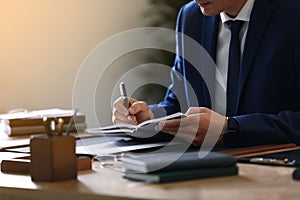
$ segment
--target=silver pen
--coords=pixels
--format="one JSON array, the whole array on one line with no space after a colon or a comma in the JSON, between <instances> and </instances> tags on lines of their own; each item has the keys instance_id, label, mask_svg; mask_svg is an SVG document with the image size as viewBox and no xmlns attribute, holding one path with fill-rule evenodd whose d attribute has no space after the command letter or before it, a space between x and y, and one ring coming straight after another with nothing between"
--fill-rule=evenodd
<instances>
[{"instance_id":1,"label":"silver pen","mask_svg":"<svg viewBox=\"0 0 300 200\"><path fill-rule=\"evenodd\" d=\"M124 103L125 108L128 109L129 109L129 98L128 98L126 89L125 84L124 82L121 82L119 86L121 96L122 96ZM128 120L131 120L131 118L129 114L128 116Z\"/></svg>"},{"instance_id":2,"label":"silver pen","mask_svg":"<svg viewBox=\"0 0 300 200\"><path fill-rule=\"evenodd\" d=\"M263 164L276 165L280 165L287 166L292 165L297 161L293 160L289 160L288 158L281 159L269 158L255 157L250 159L250 163Z\"/></svg>"}]
</instances>

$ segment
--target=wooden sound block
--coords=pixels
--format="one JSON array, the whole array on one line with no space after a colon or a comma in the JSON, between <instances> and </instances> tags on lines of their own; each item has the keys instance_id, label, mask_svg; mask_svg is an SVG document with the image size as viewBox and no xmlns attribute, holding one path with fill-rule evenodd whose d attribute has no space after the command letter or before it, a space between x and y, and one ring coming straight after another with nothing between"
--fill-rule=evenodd
<instances>
[{"instance_id":1,"label":"wooden sound block","mask_svg":"<svg viewBox=\"0 0 300 200\"><path fill-rule=\"evenodd\" d=\"M1 165L1 172L6 173L24 174L29 174L30 172L30 158L29 156L27 157L19 157L11 159L2 160Z\"/></svg>"}]
</instances>

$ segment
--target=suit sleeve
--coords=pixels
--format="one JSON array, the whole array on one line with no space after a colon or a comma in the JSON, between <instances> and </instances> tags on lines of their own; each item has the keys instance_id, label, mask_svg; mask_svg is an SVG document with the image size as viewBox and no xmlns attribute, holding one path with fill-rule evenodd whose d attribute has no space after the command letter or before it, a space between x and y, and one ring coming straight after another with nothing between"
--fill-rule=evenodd
<instances>
[{"instance_id":1,"label":"suit sleeve","mask_svg":"<svg viewBox=\"0 0 300 200\"><path fill-rule=\"evenodd\" d=\"M224 136L224 142L229 146L242 146L257 145L269 143L294 143L300 146L300 110L286 110L280 112L277 114L266 114L258 113L248 114L240 116L234 117L238 122L240 127L240 131L235 133L229 134ZM293 64L295 69L296 77L296 83L297 93L300 94L300 40L299 35L300 33L299 28L296 29L299 30L294 33L294 47ZM298 108L300 103L298 102ZM298 27L300 26L298 23Z\"/></svg>"},{"instance_id":2,"label":"suit sleeve","mask_svg":"<svg viewBox=\"0 0 300 200\"><path fill-rule=\"evenodd\" d=\"M182 51L182 40L178 33L181 32L181 16L184 9L184 7L182 7L178 14L176 26L176 55L174 63L174 65L171 70L170 74L172 83L168 88L165 96L163 101L156 105L149 105L149 107L154 114L155 117L159 117L171 114L176 112L180 112L182 110L179 106L187 103L181 103L186 101L185 99L185 95L184 90L185 92L184 83L182 57L180 56Z\"/></svg>"},{"instance_id":3,"label":"suit sleeve","mask_svg":"<svg viewBox=\"0 0 300 200\"><path fill-rule=\"evenodd\" d=\"M224 141L227 146L243 146L258 145L272 143L294 143L300 146L300 112L287 111L283 111L276 115L274 114L263 114L259 113L255 114L249 114L236 117L234 118L238 121L240 128L240 132L230 133L224 136Z\"/></svg>"}]
</instances>

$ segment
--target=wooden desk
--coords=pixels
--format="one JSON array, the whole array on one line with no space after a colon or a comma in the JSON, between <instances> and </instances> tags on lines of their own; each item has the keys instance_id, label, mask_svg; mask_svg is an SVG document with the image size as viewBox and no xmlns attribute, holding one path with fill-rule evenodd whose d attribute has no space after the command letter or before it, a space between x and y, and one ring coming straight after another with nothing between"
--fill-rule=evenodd
<instances>
[{"instance_id":1,"label":"wooden desk","mask_svg":"<svg viewBox=\"0 0 300 200\"><path fill-rule=\"evenodd\" d=\"M108 168L100 168L95 162L91 171L80 172L77 180L73 180L53 183L35 183L31 181L30 176L26 175L13 175L0 173L0 199L20 199L24 200L29 199L52 199L68 199L72 200L81 199L87 200L102 199L131 199L135 198L144 199L239 199L300 199L300 181L294 181L291 176L294 168L275 167L245 164L239 164L239 176L233 176L213 178L164 184L151 184L145 185L131 181L122 178L122 173L116 171Z\"/></svg>"},{"instance_id":2,"label":"wooden desk","mask_svg":"<svg viewBox=\"0 0 300 200\"><path fill-rule=\"evenodd\" d=\"M293 168L263 166L246 164L239 164L239 176L234 176L213 178L164 184L151 184L146 185L131 181L122 178L122 173L106 168L100 168L98 164L94 162L92 171L79 172L78 179L67 181L51 183L33 183L29 175L4 174L0 172L0 199L20 199L25 200L56 199L71 200L82 199L86 200L103 199L184 199L259 199L300 199L300 181L293 181L292 176ZM29 142L29 137L10 138L0 132L0 147L15 145L25 144ZM0 154L0 161L4 153Z\"/></svg>"}]
</instances>

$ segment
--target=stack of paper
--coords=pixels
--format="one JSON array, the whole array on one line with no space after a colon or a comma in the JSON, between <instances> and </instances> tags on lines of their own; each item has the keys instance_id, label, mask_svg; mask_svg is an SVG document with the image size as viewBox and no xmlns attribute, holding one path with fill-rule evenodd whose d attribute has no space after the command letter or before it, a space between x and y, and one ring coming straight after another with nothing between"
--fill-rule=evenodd
<instances>
[{"instance_id":1,"label":"stack of paper","mask_svg":"<svg viewBox=\"0 0 300 200\"><path fill-rule=\"evenodd\" d=\"M65 131L68 125L68 124L74 113L74 110L54 109L48 109L44 110L38 110L27 112L20 112L8 114L4 114L0 115L0 118L2 129L4 129L4 132L10 136L13 136L29 134L40 134L45 133L45 129L43 123L43 118L45 115L48 119L52 120L60 118L64 119L64 123L63 130ZM75 118L75 122L72 128L71 126L71 131L78 131L78 132L86 130L86 122L85 124L86 116L82 113L77 113Z\"/></svg>"}]
</instances>

